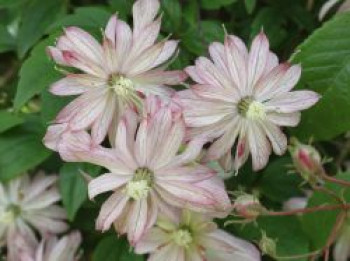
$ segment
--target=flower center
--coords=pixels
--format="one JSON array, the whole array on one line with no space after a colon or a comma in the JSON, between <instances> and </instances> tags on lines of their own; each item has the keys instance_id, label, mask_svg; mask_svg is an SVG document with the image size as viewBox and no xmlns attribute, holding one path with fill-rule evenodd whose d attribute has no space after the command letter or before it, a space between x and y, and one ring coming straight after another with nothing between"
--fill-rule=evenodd
<instances>
[{"instance_id":1,"label":"flower center","mask_svg":"<svg viewBox=\"0 0 350 261\"><path fill-rule=\"evenodd\" d=\"M193 241L193 238L189 230L187 229L180 229L174 232L173 231L172 237L174 241L178 246L184 247L188 248Z\"/></svg>"},{"instance_id":2,"label":"flower center","mask_svg":"<svg viewBox=\"0 0 350 261\"><path fill-rule=\"evenodd\" d=\"M127 104L133 104L140 108L142 103L141 99L138 95L131 80L121 75L117 74L113 74L109 76L108 83L109 88L112 89L121 101Z\"/></svg>"},{"instance_id":3,"label":"flower center","mask_svg":"<svg viewBox=\"0 0 350 261\"><path fill-rule=\"evenodd\" d=\"M13 223L16 218L20 215L21 211L20 207L19 206L14 204L10 204L2 214L1 212L0 218L0 222L5 224L9 224Z\"/></svg>"},{"instance_id":4,"label":"flower center","mask_svg":"<svg viewBox=\"0 0 350 261\"><path fill-rule=\"evenodd\" d=\"M153 178L154 175L152 171L147 168L138 168L135 172L132 180L127 183L126 187L126 191L127 195L135 200L139 200L144 198L147 197L150 190L152 188Z\"/></svg>"},{"instance_id":5,"label":"flower center","mask_svg":"<svg viewBox=\"0 0 350 261\"><path fill-rule=\"evenodd\" d=\"M245 117L253 120L262 119L266 118L266 111L264 105L260 102L253 100L252 97L246 97L244 98L243 98L239 101L237 106L239 114L240 114Z\"/></svg>"},{"instance_id":6,"label":"flower center","mask_svg":"<svg viewBox=\"0 0 350 261\"><path fill-rule=\"evenodd\" d=\"M133 82L129 79L125 77L120 75L115 75L113 74L109 76L108 83L109 87L113 89L118 96L120 96L124 97L129 95L131 91L132 93L134 90Z\"/></svg>"}]
</instances>

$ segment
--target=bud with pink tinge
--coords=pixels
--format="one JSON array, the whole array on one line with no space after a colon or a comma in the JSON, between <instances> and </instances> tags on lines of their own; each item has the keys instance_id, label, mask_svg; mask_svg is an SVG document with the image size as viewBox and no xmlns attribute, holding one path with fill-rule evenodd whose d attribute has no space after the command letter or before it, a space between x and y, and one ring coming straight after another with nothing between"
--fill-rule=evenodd
<instances>
[{"instance_id":1,"label":"bud with pink tinge","mask_svg":"<svg viewBox=\"0 0 350 261\"><path fill-rule=\"evenodd\" d=\"M291 139L291 145L289 149L292 157L294 166L296 169L306 181L311 183L315 183L320 181L320 177L324 172L324 170L321 157L319 153L315 148L310 145L302 144L296 139Z\"/></svg>"},{"instance_id":2,"label":"bud with pink tinge","mask_svg":"<svg viewBox=\"0 0 350 261\"><path fill-rule=\"evenodd\" d=\"M238 215L247 219L252 219L252 220L256 219L259 215L263 214L266 210L261 204L259 200L256 196L248 194L243 194L239 196L238 196L235 201L233 207L234 212Z\"/></svg>"}]
</instances>

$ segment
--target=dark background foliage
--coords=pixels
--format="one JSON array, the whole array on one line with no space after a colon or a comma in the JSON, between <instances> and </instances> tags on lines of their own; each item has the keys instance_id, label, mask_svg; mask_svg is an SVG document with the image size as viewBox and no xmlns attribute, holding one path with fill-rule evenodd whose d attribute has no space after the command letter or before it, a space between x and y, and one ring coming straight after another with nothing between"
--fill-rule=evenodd
<instances>
[{"instance_id":1,"label":"dark background foliage","mask_svg":"<svg viewBox=\"0 0 350 261\"><path fill-rule=\"evenodd\" d=\"M132 24L131 11L133 0L0 0L0 181L5 182L27 171L33 172L37 169L44 169L49 173L60 173L60 190L73 228L81 230L84 236L84 259L96 261L123 261L144 260L144 257L133 255L124 238L117 238L113 231L103 234L94 231L94 223L102 198L93 203L87 200L85 182L79 174L81 170L96 176L100 171L96 167L84 164L64 164L57 155L46 149L41 142L46 128L58 112L69 100L52 96L47 91L48 86L62 76L45 54L45 46L52 45L64 27L72 25L81 27L101 39L101 32L112 13L117 12L120 17ZM262 29L269 37L272 50L277 53L281 61L289 60L302 64L304 71L298 88L310 88L322 94L323 98L319 104L304 114L302 123L298 128L286 131L304 141L314 137L317 147L325 156L335 158L326 166L330 173L342 173L350 145L345 133L350 129L350 49L350 15L342 15L333 19L334 11L326 18L331 20L323 25L318 19L318 13L325 0L161 0L163 17L162 36L180 40L180 53L170 67L183 68L193 63L197 56L207 55L207 46L214 41L223 41L225 30L242 38L248 43ZM277 251L279 256L303 254L322 247L334 222L335 214L312 214L302 217L260 217L255 224L229 226L224 229L256 243L261 237L263 229L269 237L277 240ZM280 209L283 202L291 197L302 195L302 180L296 175L287 174L291 160L287 155L282 157L272 157L268 167L258 173L253 173L250 166L245 166L238 176L227 181L227 188L232 191L239 189L260 194L264 205L272 209ZM321 204L330 200L316 193L310 201L310 205ZM341 193L340 188L331 187L337 193ZM348 179L346 174L338 174Z\"/></svg>"}]
</instances>

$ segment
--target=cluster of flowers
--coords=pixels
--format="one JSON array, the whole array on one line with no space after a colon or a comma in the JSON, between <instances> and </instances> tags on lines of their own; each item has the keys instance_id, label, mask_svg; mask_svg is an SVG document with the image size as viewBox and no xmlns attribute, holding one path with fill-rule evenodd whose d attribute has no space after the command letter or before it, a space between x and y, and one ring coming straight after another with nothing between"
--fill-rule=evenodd
<instances>
[{"instance_id":1,"label":"cluster of flowers","mask_svg":"<svg viewBox=\"0 0 350 261\"><path fill-rule=\"evenodd\" d=\"M137 253L150 253L149 260L181 260L185 261L210 260L260 260L260 254L252 244L238 239L219 229L211 220L216 217L223 218L231 212L232 206L222 181L214 170L206 166L209 161L218 161L225 170L238 170L251 154L254 171L266 166L272 150L280 156L287 150L287 139L279 126L296 126L300 119L300 111L310 107L318 101L319 97L316 93L305 90L290 92L300 78L301 69L299 65L279 64L278 59L269 49L269 43L263 32L255 38L249 51L240 39L232 35L226 35L224 44L216 42L210 45L209 53L212 60L202 57L198 58L195 65L187 67L184 71L164 71L167 64L176 53L178 42L166 39L157 42L162 18L157 16L159 5L158 0L137 0L133 7L133 30L115 15L110 19L104 32L102 46L86 32L76 27L67 28L54 47L48 47L49 54L59 65L79 69L82 73L71 73L51 86L51 92L56 95L81 95L63 109L49 128L44 140L46 146L58 152L64 160L87 162L102 166L109 171L102 175L89 181L88 190L91 199L102 193L112 191L111 196L104 202L96 222L96 229L107 231L113 225L118 234L125 234ZM195 83L189 89L176 92L167 86L182 84L189 75ZM101 145L107 136L110 146ZM236 148L235 157L230 156L232 147ZM211 144L207 150L203 149L203 144Z\"/></svg>"},{"instance_id":2,"label":"cluster of flowers","mask_svg":"<svg viewBox=\"0 0 350 261\"><path fill-rule=\"evenodd\" d=\"M68 227L66 220L66 213L64 209L56 204L60 199L60 195L56 186L57 176L53 175L48 176L41 172L33 178L26 175L16 179L7 184L0 184L0 247L7 246L7 261L75 261L78 257L76 254L81 240L80 232L73 232L59 239L55 236L67 231ZM40 233L42 239L39 243L36 232Z\"/></svg>"}]
</instances>

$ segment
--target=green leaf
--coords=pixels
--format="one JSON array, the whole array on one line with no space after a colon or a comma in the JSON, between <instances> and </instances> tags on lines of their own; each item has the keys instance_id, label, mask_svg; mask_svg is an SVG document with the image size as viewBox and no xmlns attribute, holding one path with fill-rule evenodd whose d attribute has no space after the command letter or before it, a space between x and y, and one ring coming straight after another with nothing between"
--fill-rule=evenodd
<instances>
[{"instance_id":1,"label":"green leaf","mask_svg":"<svg viewBox=\"0 0 350 261\"><path fill-rule=\"evenodd\" d=\"M118 16L124 20L126 20L127 17L130 13L131 15L132 4L133 6L133 1L127 0L108 0L108 1L114 12L118 13Z\"/></svg>"},{"instance_id":2,"label":"green leaf","mask_svg":"<svg viewBox=\"0 0 350 261\"><path fill-rule=\"evenodd\" d=\"M14 38L10 34L7 29L4 25L0 24L0 53L16 49L16 44Z\"/></svg>"},{"instance_id":3,"label":"green leaf","mask_svg":"<svg viewBox=\"0 0 350 261\"><path fill-rule=\"evenodd\" d=\"M54 21L65 13L65 1L59 0L41 1L43 0L32 0L30 4L25 7L24 14L22 18L21 25L19 29L17 43L18 41L18 52L20 57L24 57L25 53L43 36L46 30Z\"/></svg>"},{"instance_id":4,"label":"green leaf","mask_svg":"<svg viewBox=\"0 0 350 261\"><path fill-rule=\"evenodd\" d=\"M75 97L66 97L58 96L51 94L48 90L44 90L41 96L42 108L46 108L45 109L41 111L41 117L43 125L46 126L52 121L53 121L56 116L61 109L71 101Z\"/></svg>"},{"instance_id":5,"label":"green leaf","mask_svg":"<svg viewBox=\"0 0 350 261\"><path fill-rule=\"evenodd\" d=\"M42 142L43 134L43 130L37 126L40 126L40 122L37 118L35 121L29 121L24 125L9 132L4 133L0 135L0 181L7 181L25 172L41 163L51 155L51 151L45 148Z\"/></svg>"},{"instance_id":6,"label":"green leaf","mask_svg":"<svg viewBox=\"0 0 350 261\"><path fill-rule=\"evenodd\" d=\"M197 27L190 29L186 34L182 36L182 41L187 50L194 54L198 55L202 55L205 50L207 49L209 44L214 41L218 41L222 42L224 38L224 30L222 26L218 21L212 20L207 20L201 22Z\"/></svg>"},{"instance_id":7,"label":"green leaf","mask_svg":"<svg viewBox=\"0 0 350 261\"><path fill-rule=\"evenodd\" d=\"M14 102L14 106L17 110L21 108L25 103L35 95L40 93L52 83L57 80L61 77L59 73L54 69L54 64L48 57L46 53L46 47L53 44L55 36L50 37L50 38L43 41L34 48L30 56L23 64L20 71L20 78Z\"/></svg>"},{"instance_id":8,"label":"green leaf","mask_svg":"<svg viewBox=\"0 0 350 261\"><path fill-rule=\"evenodd\" d=\"M239 225L233 230L232 226L226 227L233 232L234 235L242 237L246 239L251 240L258 242L261 240L262 231L266 232L267 236L277 242L277 256L281 257L285 256L289 256L300 255L305 254L309 252L309 241L302 228L301 223L298 217L292 216L283 216L279 217L262 217L257 219L257 225L251 223L247 225L243 226ZM297 261L306 261L308 258L301 258ZM283 259L276 259L279 260L285 260Z\"/></svg>"},{"instance_id":9,"label":"green leaf","mask_svg":"<svg viewBox=\"0 0 350 261\"><path fill-rule=\"evenodd\" d=\"M162 19L163 23L162 25L164 30L168 32L174 32L178 31L181 25L182 19L182 12L180 2L177 0L163 0L161 1L162 7L163 12L164 10L164 19Z\"/></svg>"},{"instance_id":10,"label":"green leaf","mask_svg":"<svg viewBox=\"0 0 350 261\"><path fill-rule=\"evenodd\" d=\"M92 261L141 261L145 259L142 256L132 253L128 244L126 240L118 237L117 235L114 235L103 238L97 246L93 254Z\"/></svg>"},{"instance_id":11,"label":"green leaf","mask_svg":"<svg viewBox=\"0 0 350 261\"><path fill-rule=\"evenodd\" d=\"M22 123L23 123L23 119L21 117L17 116L10 112L6 111L0 111L0 133L5 131L9 129Z\"/></svg>"},{"instance_id":12,"label":"green leaf","mask_svg":"<svg viewBox=\"0 0 350 261\"><path fill-rule=\"evenodd\" d=\"M238 0L201 0L201 5L204 9L213 10L221 8L221 7L229 5L236 2Z\"/></svg>"},{"instance_id":13,"label":"green leaf","mask_svg":"<svg viewBox=\"0 0 350 261\"><path fill-rule=\"evenodd\" d=\"M292 164L290 157L283 157L277 159L271 163L260 173L261 177L259 184L259 187L262 193L268 198L277 202L283 202L287 200L292 197L303 195L299 188L299 187L303 180L296 174L288 174L289 167L288 166Z\"/></svg>"},{"instance_id":14,"label":"green leaf","mask_svg":"<svg viewBox=\"0 0 350 261\"><path fill-rule=\"evenodd\" d=\"M60 170L60 174L59 185L62 198L63 205L65 206L69 220L73 220L78 210L87 198L87 185L82 175L82 172L95 176L99 172L100 168L99 167L81 163L66 163Z\"/></svg>"},{"instance_id":15,"label":"green leaf","mask_svg":"<svg viewBox=\"0 0 350 261\"><path fill-rule=\"evenodd\" d=\"M196 0L194 1L190 1L185 5L181 8L183 8L183 16L185 21L192 27L196 26L199 20L200 16L200 10L198 2ZM184 28L185 30L189 28ZM186 23L185 26L187 26Z\"/></svg>"},{"instance_id":16,"label":"green leaf","mask_svg":"<svg viewBox=\"0 0 350 261\"><path fill-rule=\"evenodd\" d=\"M106 26L107 22L111 15L105 8L99 7L79 7L74 10L74 14L67 15L58 20L48 28L48 32L52 32L63 27L72 26L76 26L81 27L87 29L96 29L100 30Z\"/></svg>"},{"instance_id":17,"label":"green leaf","mask_svg":"<svg viewBox=\"0 0 350 261\"><path fill-rule=\"evenodd\" d=\"M350 101L350 30L350 12L342 15L337 16L332 20L324 24L324 26L314 32L304 43L300 45L295 55L292 60L295 63L301 63L303 71L299 87L306 88L316 91L322 95L322 99L313 107L302 114L302 120L300 126L292 133L300 139L306 140L311 136L318 140L328 140L350 129L350 119L349 115ZM327 119L326 125L325 127L325 119Z\"/></svg>"},{"instance_id":18,"label":"green leaf","mask_svg":"<svg viewBox=\"0 0 350 261\"><path fill-rule=\"evenodd\" d=\"M248 13L248 14L252 14L253 10L254 11L256 4L256 0L245 0L245 3L246 9Z\"/></svg>"},{"instance_id":19,"label":"green leaf","mask_svg":"<svg viewBox=\"0 0 350 261\"><path fill-rule=\"evenodd\" d=\"M331 211L321 211L305 214L302 219L304 229L307 234L311 240L313 248L316 250L321 248L325 245L335 223L337 215L341 212L338 210L333 210ZM312 207L326 205L336 205L340 203L332 197L324 193L319 192L315 192L308 202L308 207ZM350 202L350 191L345 189L335 184L327 184L326 187L337 193L336 194L340 197L346 200L346 202ZM345 173L337 174L336 178L345 180L350 181L350 172Z\"/></svg>"},{"instance_id":20,"label":"green leaf","mask_svg":"<svg viewBox=\"0 0 350 261\"><path fill-rule=\"evenodd\" d=\"M251 38L255 37L259 32L263 29L269 38L270 44L273 48L279 46L284 39L285 39L287 35L287 31L285 30L283 25L284 19L283 15L276 9L268 7L266 8L262 8L255 17L253 22L251 26Z\"/></svg>"},{"instance_id":21,"label":"green leaf","mask_svg":"<svg viewBox=\"0 0 350 261\"><path fill-rule=\"evenodd\" d=\"M0 8L7 8L19 5L24 3L28 1L29 0L0 0Z\"/></svg>"},{"instance_id":22,"label":"green leaf","mask_svg":"<svg viewBox=\"0 0 350 261\"><path fill-rule=\"evenodd\" d=\"M217 21L211 20L201 21L201 28L203 32L204 38L207 44L209 44L212 42L216 41L223 42L224 38L224 28L223 28L221 23Z\"/></svg>"}]
</instances>

